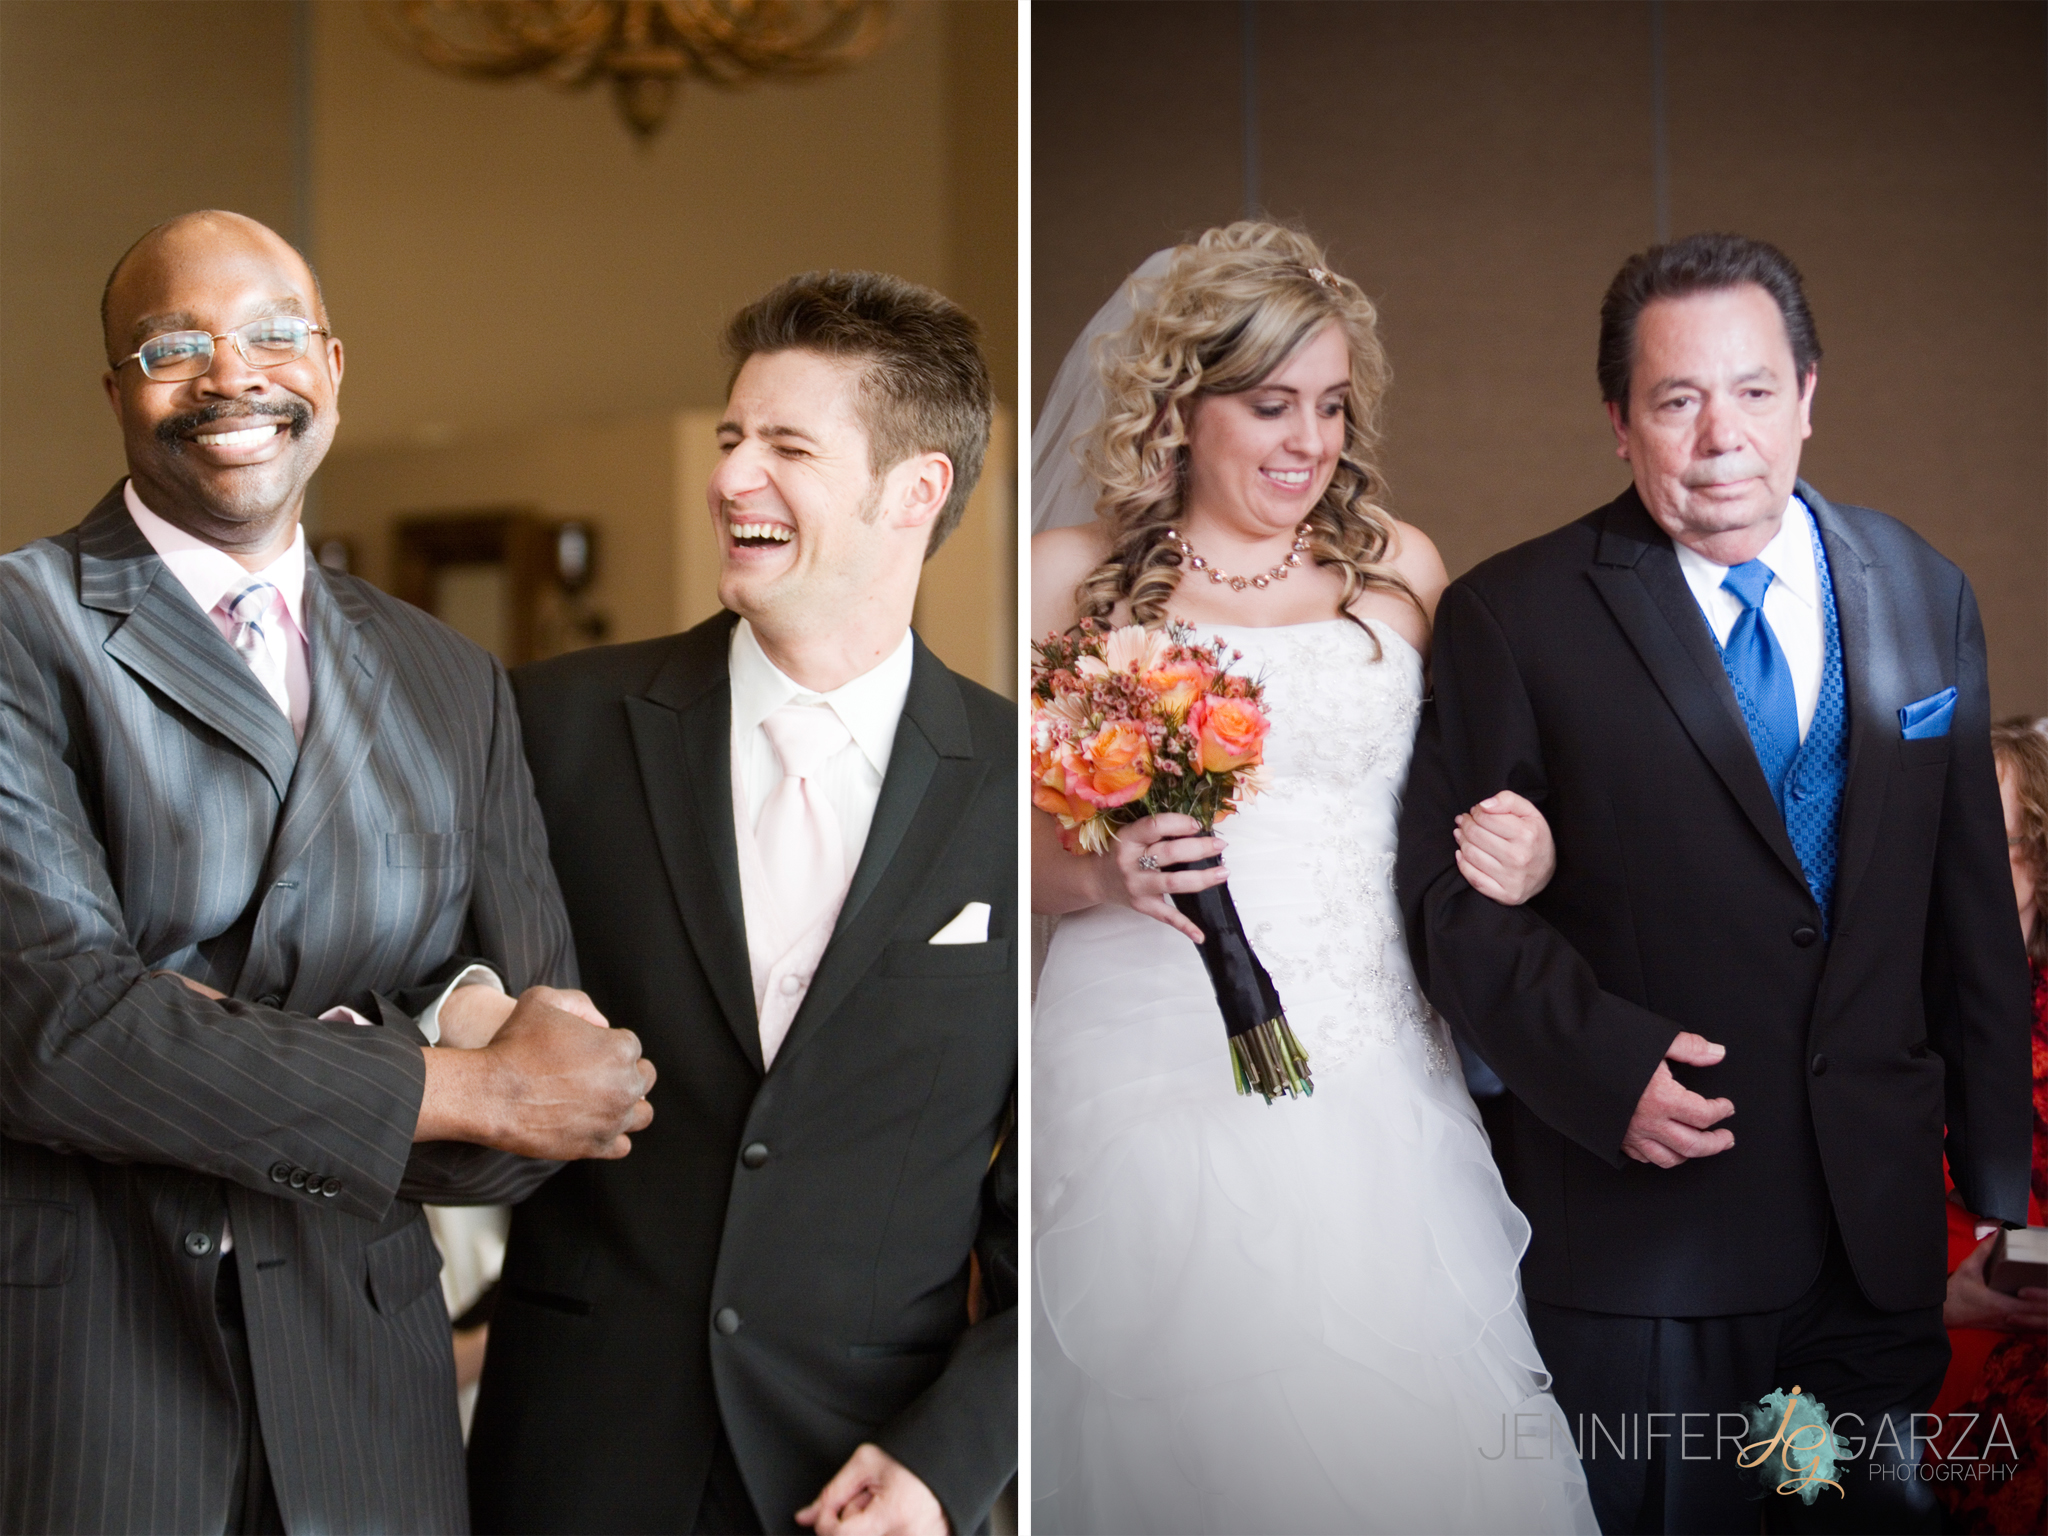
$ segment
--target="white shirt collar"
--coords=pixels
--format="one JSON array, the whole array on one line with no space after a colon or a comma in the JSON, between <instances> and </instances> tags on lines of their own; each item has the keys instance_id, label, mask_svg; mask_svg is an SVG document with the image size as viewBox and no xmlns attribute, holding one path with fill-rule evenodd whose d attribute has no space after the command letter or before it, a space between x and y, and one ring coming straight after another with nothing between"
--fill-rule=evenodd
<instances>
[{"instance_id":1,"label":"white shirt collar","mask_svg":"<svg viewBox=\"0 0 2048 1536\"><path fill-rule=\"evenodd\" d=\"M1796 495L1790 498L1779 530L1757 557L1772 571L1775 585L1817 613L1819 608L1818 573L1814 559L1811 515ZM1672 541L1683 572L1696 591L1718 589L1729 567L1715 563L1686 545Z\"/></svg>"},{"instance_id":2,"label":"white shirt collar","mask_svg":"<svg viewBox=\"0 0 2048 1536\"><path fill-rule=\"evenodd\" d=\"M157 554L205 614L212 614L222 598L237 588L254 573L276 585L294 625L305 634L302 608L305 572L305 539L302 527L296 528L290 546L259 572L250 572L222 551L181 530L147 508L138 495L131 479L124 483L124 499L131 516Z\"/></svg>"},{"instance_id":3,"label":"white shirt collar","mask_svg":"<svg viewBox=\"0 0 2048 1536\"><path fill-rule=\"evenodd\" d=\"M736 624L730 650L729 673L736 740L744 740L770 714L792 700L821 701L836 713L877 773L886 776L897 729L910 685L914 653L912 634L907 628L898 646L876 666L828 693L820 694L804 688L778 669L762 649L746 618Z\"/></svg>"}]
</instances>

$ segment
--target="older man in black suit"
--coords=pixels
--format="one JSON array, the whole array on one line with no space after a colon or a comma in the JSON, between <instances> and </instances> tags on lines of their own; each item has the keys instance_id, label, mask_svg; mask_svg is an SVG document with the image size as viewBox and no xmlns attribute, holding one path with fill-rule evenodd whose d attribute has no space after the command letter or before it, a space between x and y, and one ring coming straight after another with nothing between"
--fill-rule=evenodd
<instances>
[{"instance_id":1,"label":"older man in black suit","mask_svg":"<svg viewBox=\"0 0 2048 1536\"><path fill-rule=\"evenodd\" d=\"M736 367L707 501L724 555L720 616L682 635L545 661L515 676L535 779L592 999L643 1037L673 1099L627 1163L571 1169L516 1211L470 1452L478 1527L498 1531L965 1533L981 1524L1015 1464L1015 1147L1006 1133L1017 1063L1015 706L943 667L908 628L923 561L963 513L987 443L992 396L971 320L937 293L857 272L793 279L736 317L727 334ZM971 1256L979 1254L979 1309L970 1315Z\"/></svg>"},{"instance_id":2,"label":"older man in black suit","mask_svg":"<svg viewBox=\"0 0 2048 1536\"><path fill-rule=\"evenodd\" d=\"M1771 1528L1938 1529L1915 1455L1946 1362L1942 1150L1969 1209L2024 1222L2029 1159L2028 978L2015 930L1989 739L1984 643L1964 575L1902 525L1870 509L1832 504L1797 476L1820 350L1797 272L1774 247L1731 236L1696 236L1631 259L1611 286L1602 314L1600 383L1632 489L1574 524L1484 562L1447 590L1437 617L1434 702L1425 714L1406 800L1398 877L1418 971L1429 997L1477 1047L1511 1091L1510 1189L1534 1227L1523 1270L1532 1326L1581 1447L1604 1531L1754 1531L1765 1496ZM1473 892L1453 862L1456 810L1503 786L1536 802L1556 836L1556 878L1529 906L1503 907ZM1847 1456L1809 1503L1743 1477L1744 1406L1793 1387L1826 1405Z\"/></svg>"},{"instance_id":3,"label":"older man in black suit","mask_svg":"<svg viewBox=\"0 0 2048 1536\"><path fill-rule=\"evenodd\" d=\"M311 271L272 231L234 214L208 211L159 225L120 260L106 290L107 387L131 471L74 530L0 558L0 1361L0 1529L45 1532L463 1530L467 1519L448 1321L434 1280L440 1264L418 1203L516 1200L553 1169L537 1159L622 1155L649 1113L637 1043L567 991L574 965L502 671L490 657L414 608L307 562L299 521L305 486L334 436L342 360Z\"/></svg>"}]
</instances>

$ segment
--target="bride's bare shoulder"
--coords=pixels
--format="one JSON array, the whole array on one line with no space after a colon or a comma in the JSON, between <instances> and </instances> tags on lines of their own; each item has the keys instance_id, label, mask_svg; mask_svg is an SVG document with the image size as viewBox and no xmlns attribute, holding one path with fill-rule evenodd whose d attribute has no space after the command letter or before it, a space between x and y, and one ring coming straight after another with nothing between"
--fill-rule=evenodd
<instances>
[{"instance_id":1,"label":"bride's bare shoulder","mask_svg":"<svg viewBox=\"0 0 2048 1536\"><path fill-rule=\"evenodd\" d=\"M1441 555L1431 539L1416 526L1395 520L1388 552L1388 563L1405 578L1432 618L1438 600L1448 583L1448 577Z\"/></svg>"},{"instance_id":2,"label":"bride's bare shoulder","mask_svg":"<svg viewBox=\"0 0 2048 1536\"><path fill-rule=\"evenodd\" d=\"M1350 612L1361 618L1374 618L1391 626L1420 653L1427 657L1436 604L1448 581L1443 562L1433 542L1416 526L1394 520L1383 562L1403 578L1421 606L1421 612L1403 597L1381 590L1369 590L1353 603Z\"/></svg>"},{"instance_id":3,"label":"bride's bare shoulder","mask_svg":"<svg viewBox=\"0 0 2048 1536\"><path fill-rule=\"evenodd\" d=\"M1075 589L1106 557L1109 546L1106 528L1098 521L1082 525L1048 530L1032 537L1029 552L1032 632L1036 636L1070 627L1079 615Z\"/></svg>"}]
</instances>

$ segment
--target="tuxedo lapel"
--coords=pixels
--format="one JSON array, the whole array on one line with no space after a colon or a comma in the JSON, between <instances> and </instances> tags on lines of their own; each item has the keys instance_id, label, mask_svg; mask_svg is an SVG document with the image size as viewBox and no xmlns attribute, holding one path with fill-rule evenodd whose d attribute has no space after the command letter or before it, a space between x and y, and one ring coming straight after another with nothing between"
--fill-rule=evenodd
<instances>
[{"instance_id":1,"label":"tuxedo lapel","mask_svg":"<svg viewBox=\"0 0 2048 1536\"><path fill-rule=\"evenodd\" d=\"M287 795L299 750L288 721L250 669L164 565L127 510L118 484L79 525L77 558L80 601L86 608L124 616L103 644L110 657L245 753L263 769L281 803Z\"/></svg>"},{"instance_id":2,"label":"tuxedo lapel","mask_svg":"<svg viewBox=\"0 0 2048 1536\"><path fill-rule=\"evenodd\" d=\"M1716 771L1749 820L1803 888L1805 878L1707 625L1679 566L1668 537L1656 526L1633 489L1604 509L1600 537L1590 575L1603 600L1699 750Z\"/></svg>"},{"instance_id":3,"label":"tuxedo lapel","mask_svg":"<svg viewBox=\"0 0 2048 1536\"><path fill-rule=\"evenodd\" d=\"M870 830L833 935L777 1059L787 1060L839 1007L893 935L894 918L941 861L991 765L973 756L972 734L958 686L949 671L917 639L910 687Z\"/></svg>"},{"instance_id":4,"label":"tuxedo lapel","mask_svg":"<svg viewBox=\"0 0 2048 1536\"><path fill-rule=\"evenodd\" d=\"M327 821L362 764L376 735L391 682L388 658L380 657L367 624L371 611L358 595L339 582L330 587L326 571L308 560L302 605L308 641L309 702L306 730L270 857L271 877L279 876L297 862ZM271 714L284 718L272 702Z\"/></svg>"},{"instance_id":5,"label":"tuxedo lapel","mask_svg":"<svg viewBox=\"0 0 2048 1536\"><path fill-rule=\"evenodd\" d=\"M728 666L731 622L703 626L677 637L676 649L645 695L624 700L652 824L674 898L693 945L739 1046L758 1072L763 1063L745 931L733 810L731 770L731 699Z\"/></svg>"},{"instance_id":6,"label":"tuxedo lapel","mask_svg":"<svg viewBox=\"0 0 2048 1536\"><path fill-rule=\"evenodd\" d=\"M1874 621L1873 586L1880 568L1854 539L1846 523L1820 495L1802 481L1796 490L1815 518L1825 548L1836 602L1849 721L1848 767L1839 816L1839 858L1831 909L1839 918L1875 847L1881 819L1891 741L1897 739L1896 721L1885 714L1875 701L1897 692L1880 687L1880 680L1900 675L1896 633Z\"/></svg>"}]
</instances>

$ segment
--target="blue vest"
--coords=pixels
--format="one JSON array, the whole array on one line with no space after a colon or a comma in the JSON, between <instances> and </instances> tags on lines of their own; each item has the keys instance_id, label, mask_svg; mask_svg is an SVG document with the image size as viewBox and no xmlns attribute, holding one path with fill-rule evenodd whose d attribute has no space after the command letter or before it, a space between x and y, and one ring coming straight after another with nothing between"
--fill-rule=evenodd
<instances>
[{"instance_id":1,"label":"blue vest","mask_svg":"<svg viewBox=\"0 0 2048 1536\"><path fill-rule=\"evenodd\" d=\"M1816 523L1809 517L1824 630L1824 658L1822 682L1813 718L1778 792L1776 801L1811 893L1822 914L1824 931L1831 927L1831 906L1838 850L1839 811L1847 777L1848 729L1840 632L1830 569ZM1716 643L1754 744L1761 728L1756 706L1728 664L1728 657Z\"/></svg>"}]
</instances>

